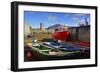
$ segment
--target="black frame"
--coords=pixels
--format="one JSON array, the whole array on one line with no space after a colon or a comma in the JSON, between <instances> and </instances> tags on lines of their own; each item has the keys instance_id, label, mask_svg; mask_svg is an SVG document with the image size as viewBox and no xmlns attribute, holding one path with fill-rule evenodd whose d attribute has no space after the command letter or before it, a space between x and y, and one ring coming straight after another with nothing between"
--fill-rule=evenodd
<instances>
[{"instance_id":1,"label":"black frame","mask_svg":"<svg viewBox=\"0 0 100 73\"><path fill-rule=\"evenodd\" d=\"M60 4L56 4L42 3L27 2L15 2L17 1L11 3L11 70L14 71L26 71L37 70L41 70L54 69L58 69L71 68L75 68L88 67L92 67L97 66L97 7L95 6L89 6L75 5L70 5ZM54 67L56 66L51 67L47 67L35 68L27 68L19 69L18 66L18 48L17 50L18 46L18 5L30 5L43 6L47 6L58 7L62 7L77 8L94 9L95 11L95 32L96 30L95 37L96 37L95 40L95 46L96 44L95 49L95 64L83 65L68 66L62 66Z\"/></svg>"}]
</instances>

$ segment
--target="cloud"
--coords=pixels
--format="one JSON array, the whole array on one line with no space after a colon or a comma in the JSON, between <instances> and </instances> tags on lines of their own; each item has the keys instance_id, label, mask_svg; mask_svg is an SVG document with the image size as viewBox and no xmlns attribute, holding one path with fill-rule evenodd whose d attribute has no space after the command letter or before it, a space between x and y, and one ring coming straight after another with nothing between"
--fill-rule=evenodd
<instances>
[{"instance_id":1,"label":"cloud","mask_svg":"<svg viewBox=\"0 0 100 73\"><path fill-rule=\"evenodd\" d=\"M77 24L81 23L84 24L85 24L85 19L83 18L79 19L81 18L73 17L72 20Z\"/></svg>"},{"instance_id":2,"label":"cloud","mask_svg":"<svg viewBox=\"0 0 100 73\"><path fill-rule=\"evenodd\" d=\"M72 14L72 16L81 17L85 17L89 15L90 14L78 13L74 13L76 14Z\"/></svg>"},{"instance_id":3,"label":"cloud","mask_svg":"<svg viewBox=\"0 0 100 73\"><path fill-rule=\"evenodd\" d=\"M70 17L71 15L67 13L66 15L65 13L65 17Z\"/></svg>"},{"instance_id":4,"label":"cloud","mask_svg":"<svg viewBox=\"0 0 100 73\"><path fill-rule=\"evenodd\" d=\"M71 19L75 21L79 21L80 19L77 17L72 17Z\"/></svg>"},{"instance_id":5,"label":"cloud","mask_svg":"<svg viewBox=\"0 0 100 73\"><path fill-rule=\"evenodd\" d=\"M89 15L89 14L77 13L67 13L66 12L65 17L84 17Z\"/></svg>"},{"instance_id":6,"label":"cloud","mask_svg":"<svg viewBox=\"0 0 100 73\"><path fill-rule=\"evenodd\" d=\"M81 19L80 22L84 24L85 24L85 19Z\"/></svg>"},{"instance_id":7,"label":"cloud","mask_svg":"<svg viewBox=\"0 0 100 73\"><path fill-rule=\"evenodd\" d=\"M48 16L47 19L50 20L56 20L58 18L55 16Z\"/></svg>"},{"instance_id":8,"label":"cloud","mask_svg":"<svg viewBox=\"0 0 100 73\"><path fill-rule=\"evenodd\" d=\"M87 22L90 22L90 18L87 18Z\"/></svg>"}]
</instances>

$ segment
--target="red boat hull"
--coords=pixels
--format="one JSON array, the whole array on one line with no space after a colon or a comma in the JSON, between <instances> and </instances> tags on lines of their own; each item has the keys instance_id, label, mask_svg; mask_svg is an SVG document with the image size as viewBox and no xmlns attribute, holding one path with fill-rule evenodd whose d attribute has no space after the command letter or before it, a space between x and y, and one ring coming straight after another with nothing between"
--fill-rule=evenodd
<instances>
[{"instance_id":1,"label":"red boat hull","mask_svg":"<svg viewBox=\"0 0 100 73\"><path fill-rule=\"evenodd\" d=\"M70 32L66 31L62 31L64 32L56 32L53 34L53 38L56 40L59 40L66 41L70 40Z\"/></svg>"}]
</instances>

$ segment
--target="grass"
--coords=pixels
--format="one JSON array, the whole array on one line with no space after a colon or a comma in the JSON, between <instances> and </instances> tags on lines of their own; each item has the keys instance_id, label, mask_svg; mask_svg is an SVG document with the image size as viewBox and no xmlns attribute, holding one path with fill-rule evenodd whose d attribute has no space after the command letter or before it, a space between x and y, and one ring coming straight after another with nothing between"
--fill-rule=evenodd
<instances>
[{"instance_id":1,"label":"grass","mask_svg":"<svg viewBox=\"0 0 100 73\"><path fill-rule=\"evenodd\" d=\"M52 34L47 32L43 33L45 32L36 33L36 31L33 35L33 38L38 40L41 41L45 40L46 39L52 39Z\"/></svg>"}]
</instances>

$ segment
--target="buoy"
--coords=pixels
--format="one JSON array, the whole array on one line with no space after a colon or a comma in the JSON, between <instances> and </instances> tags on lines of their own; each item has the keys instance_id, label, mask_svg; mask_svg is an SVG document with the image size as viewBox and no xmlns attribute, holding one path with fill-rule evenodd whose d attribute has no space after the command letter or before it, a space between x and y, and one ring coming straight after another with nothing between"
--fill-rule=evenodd
<instances>
[{"instance_id":1,"label":"buoy","mask_svg":"<svg viewBox=\"0 0 100 73\"><path fill-rule=\"evenodd\" d=\"M32 52L28 51L30 52L27 52L27 57L30 61L32 58Z\"/></svg>"}]
</instances>

